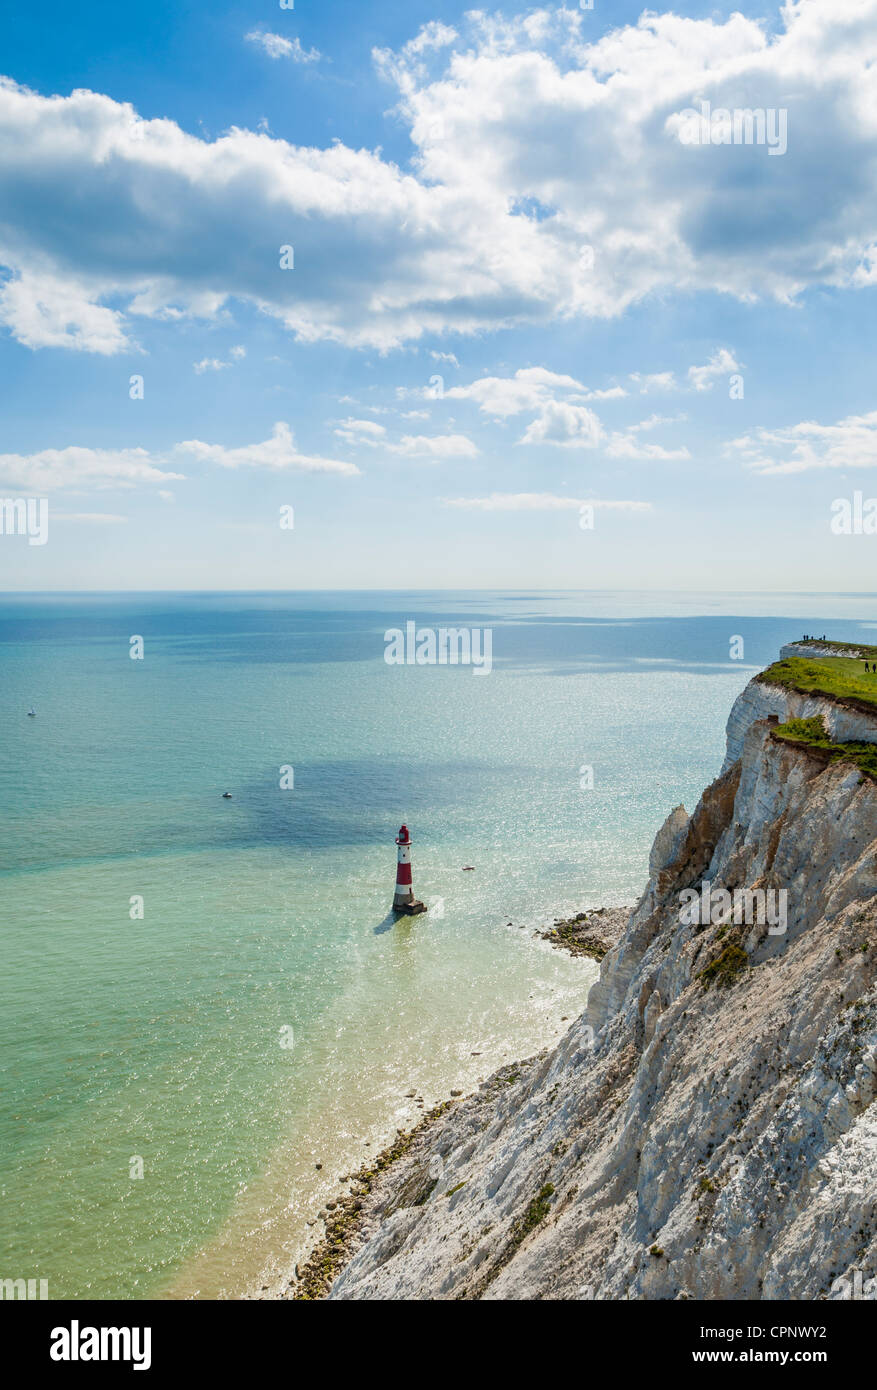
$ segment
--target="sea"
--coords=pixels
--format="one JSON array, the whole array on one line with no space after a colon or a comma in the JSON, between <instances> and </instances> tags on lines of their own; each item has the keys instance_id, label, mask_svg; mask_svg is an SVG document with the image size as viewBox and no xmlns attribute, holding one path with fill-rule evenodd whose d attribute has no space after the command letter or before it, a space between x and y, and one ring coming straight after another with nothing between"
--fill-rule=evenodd
<instances>
[{"instance_id":1,"label":"sea","mask_svg":"<svg viewBox=\"0 0 877 1390\"><path fill-rule=\"evenodd\" d=\"M674 806L692 807L723 761L725 719L735 696L782 644L806 633L873 642L877 612L873 595L433 592L30 594L0 596L0 1277L47 1279L50 1298L237 1298L281 1289L319 1232L316 1213L345 1190L341 1182L451 1090L470 1092L497 1067L555 1044L583 1008L598 965L554 949L540 934L558 918L595 907L634 904L645 885L651 840ZM388 663L389 632L414 622L417 632L452 628L491 633L492 665ZM415 895L429 907L423 916L392 917L397 836L409 826Z\"/></svg>"}]
</instances>

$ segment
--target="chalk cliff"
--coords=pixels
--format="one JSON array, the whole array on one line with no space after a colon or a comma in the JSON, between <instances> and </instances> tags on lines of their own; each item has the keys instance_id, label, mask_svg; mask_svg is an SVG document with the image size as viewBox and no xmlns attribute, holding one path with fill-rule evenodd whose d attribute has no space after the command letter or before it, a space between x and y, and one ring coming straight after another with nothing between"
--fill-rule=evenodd
<instances>
[{"instance_id":1,"label":"chalk cliff","mask_svg":"<svg viewBox=\"0 0 877 1390\"><path fill-rule=\"evenodd\" d=\"M331 1299L793 1299L841 1297L858 1270L866 1281L877 1275L877 786L854 766L825 763L772 737L769 715L828 713L840 738L857 712L765 685L755 679L737 700L729 720L727 765L691 814L675 809L654 840L649 882L620 942L604 959L586 1011L552 1052L500 1073L429 1126L369 1195L355 1253L331 1289ZM787 890L787 930L773 935L765 924L693 925L680 921L680 892L709 880L715 887Z\"/></svg>"},{"instance_id":2,"label":"chalk cliff","mask_svg":"<svg viewBox=\"0 0 877 1390\"><path fill-rule=\"evenodd\" d=\"M754 721L775 716L781 723L793 718L808 718L821 715L830 738L839 742L877 742L877 712L856 707L854 702L847 703L818 695L803 693L783 686L770 684L756 677L743 690L732 707L727 726L727 749L722 771L726 771L742 755L744 734ZM796 655L793 647L783 647L782 652Z\"/></svg>"}]
</instances>

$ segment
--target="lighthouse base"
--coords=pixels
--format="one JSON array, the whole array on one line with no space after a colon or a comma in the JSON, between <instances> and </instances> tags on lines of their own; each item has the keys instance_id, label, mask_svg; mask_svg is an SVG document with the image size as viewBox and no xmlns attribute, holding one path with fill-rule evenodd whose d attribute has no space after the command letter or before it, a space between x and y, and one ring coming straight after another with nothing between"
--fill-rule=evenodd
<instances>
[{"instance_id":1,"label":"lighthouse base","mask_svg":"<svg viewBox=\"0 0 877 1390\"><path fill-rule=\"evenodd\" d=\"M401 904L394 903L392 910L396 915L416 915L428 911L427 906L421 901L415 900Z\"/></svg>"}]
</instances>

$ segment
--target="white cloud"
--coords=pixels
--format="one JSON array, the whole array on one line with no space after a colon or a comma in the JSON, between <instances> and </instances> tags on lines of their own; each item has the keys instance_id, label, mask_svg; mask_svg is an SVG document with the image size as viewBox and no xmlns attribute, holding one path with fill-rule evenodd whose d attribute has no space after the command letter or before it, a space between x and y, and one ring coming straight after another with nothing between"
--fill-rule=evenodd
<instances>
[{"instance_id":1,"label":"white cloud","mask_svg":"<svg viewBox=\"0 0 877 1390\"><path fill-rule=\"evenodd\" d=\"M746 467L760 474L794 474L817 469L877 468L877 410L864 415L848 417L834 425L822 425L808 420L778 431L760 427L753 435L744 436L728 444L728 451L738 454Z\"/></svg>"},{"instance_id":2,"label":"white cloud","mask_svg":"<svg viewBox=\"0 0 877 1390\"><path fill-rule=\"evenodd\" d=\"M175 446L176 452L187 455L200 462L212 463L224 468L235 469L243 467L262 468L274 471L289 470L342 474L348 476L358 474L360 470L352 463L316 456L302 454L296 448L293 434L288 424L282 421L275 424L270 438L262 442L231 449L221 445L208 444L198 440L185 441Z\"/></svg>"},{"instance_id":3,"label":"white cloud","mask_svg":"<svg viewBox=\"0 0 877 1390\"><path fill-rule=\"evenodd\" d=\"M638 441L634 434L620 432L612 434L606 446L607 457L618 459L670 461L678 461L690 458L690 452L685 446L673 450L657 444L644 444Z\"/></svg>"},{"instance_id":4,"label":"white cloud","mask_svg":"<svg viewBox=\"0 0 877 1390\"><path fill-rule=\"evenodd\" d=\"M630 374L630 380L638 386L641 394L648 394L652 392L666 392L678 389L674 374L669 371L660 373L646 374L634 373Z\"/></svg>"},{"instance_id":5,"label":"white cloud","mask_svg":"<svg viewBox=\"0 0 877 1390\"><path fill-rule=\"evenodd\" d=\"M26 272L23 267L18 277L7 282L0 290L0 323L5 324L20 343L32 349L50 347L83 350L102 355L112 355L132 348L123 326L123 315L95 302L102 292L100 284L89 285L73 277L64 278L60 272L51 274L35 269ZM3 253L0 246L0 262L12 263L12 257Z\"/></svg>"},{"instance_id":6,"label":"white cloud","mask_svg":"<svg viewBox=\"0 0 877 1390\"><path fill-rule=\"evenodd\" d=\"M712 355L706 365L689 367L687 375L689 381L697 392L701 392L711 390L717 378L741 371L741 369L732 352L725 348L719 348Z\"/></svg>"},{"instance_id":7,"label":"white cloud","mask_svg":"<svg viewBox=\"0 0 877 1390\"><path fill-rule=\"evenodd\" d=\"M368 149L298 147L264 133L235 129L212 141L189 134L171 120L140 120L130 106L87 90L45 97L5 79L0 86L0 183L4 190L0 261L12 277L0 291L0 319L30 347L59 346L108 354L127 348L130 315L213 317L239 300L275 317L304 342L324 339L385 350L433 333L475 333L508 325L616 315L651 294L707 292L788 301L815 285L860 287L877 279L877 114L872 78L877 58L877 0L788 0L776 31L742 15L699 19L650 12L589 42L588 16L572 7L505 17L474 10L454 30L435 21L397 52L376 54L378 66L398 92L398 113L417 152L409 170ZM769 158L764 146L685 147L674 134L674 118L701 99L716 107L789 108L789 150L783 158ZM251 42L296 59L296 42L253 30ZM296 270L279 269L279 247L294 244ZM595 248L593 266L581 257L585 245Z\"/></svg>"},{"instance_id":8,"label":"white cloud","mask_svg":"<svg viewBox=\"0 0 877 1390\"><path fill-rule=\"evenodd\" d=\"M601 424L596 414L585 406L577 406L562 402L550 402L544 406L538 418L528 426L520 442L526 444L546 443L562 447L595 448L600 441L602 434Z\"/></svg>"},{"instance_id":9,"label":"white cloud","mask_svg":"<svg viewBox=\"0 0 877 1390\"><path fill-rule=\"evenodd\" d=\"M596 448L603 440L603 428L598 415L583 402L619 399L628 395L621 386L593 390L572 376L554 372L542 367L521 368L509 377L485 376L467 385L445 391L444 398L472 401L484 413L500 420L522 413L530 413L534 416L518 443L534 445L543 444L569 448ZM633 441L617 433L612 435L608 452L615 457L687 457L687 452L668 453L657 446L640 447L638 451ZM651 428L660 418L654 416L652 422L634 426L633 430Z\"/></svg>"},{"instance_id":10,"label":"white cloud","mask_svg":"<svg viewBox=\"0 0 877 1390\"><path fill-rule=\"evenodd\" d=\"M622 501L572 498L546 493L493 493L486 497L442 499L445 506L466 510L495 511L535 511L580 510L585 504L597 509L631 511L645 511L651 509L651 504L643 501L626 500Z\"/></svg>"},{"instance_id":11,"label":"white cloud","mask_svg":"<svg viewBox=\"0 0 877 1390\"><path fill-rule=\"evenodd\" d=\"M475 402L483 413L502 418L521 413L540 411L563 395L572 402L599 399L610 399L626 395L624 388L616 387L603 391L591 391L572 376L556 373L542 367L521 368L510 377L483 377L466 386L453 387L445 391L445 398L467 400Z\"/></svg>"},{"instance_id":12,"label":"white cloud","mask_svg":"<svg viewBox=\"0 0 877 1390\"><path fill-rule=\"evenodd\" d=\"M230 361L226 361L216 358L205 358L193 364L196 374L202 374L208 371L219 371L225 369L242 360L246 357L246 348L242 345L236 345L231 347L229 351Z\"/></svg>"},{"instance_id":13,"label":"white cloud","mask_svg":"<svg viewBox=\"0 0 877 1390\"><path fill-rule=\"evenodd\" d=\"M619 385L609 388L588 390L585 394L584 399L595 401L611 400L616 399L625 398L628 394L626 390Z\"/></svg>"},{"instance_id":14,"label":"white cloud","mask_svg":"<svg viewBox=\"0 0 877 1390\"><path fill-rule=\"evenodd\" d=\"M458 39L457 31L440 21L430 21L423 25L415 38L407 42L402 51L405 59L420 56L428 50L446 47Z\"/></svg>"},{"instance_id":15,"label":"white cloud","mask_svg":"<svg viewBox=\"0 0 877 1390\"><path fill-rule=\"evenodd\" d=\"M387 433L385 427L375 422L350 418L340 422L334 430L334 434L348 445L367 445L375 448Z\"/></svg>"},{"instance_id":16,"label":"white cloud","mask_svg":"<svg viewBox=\"0 0 877 1390\"><path fill-rule=\"evenodd\" d=\"M35 494L48 493L63 488L128 488L138 485L182 479L184 475L159 468L149 452L141 448L114 450L71 446L61 449L47 449L29 455L13 454L0 454L0 482L5 487Z\"/></svg>"},{"instance_id":17,"label":"white cloud","mask_svg":"<svg viewBox=\"0 0 877 1390\"><path fill-rule=\"evenodd\" d=\"M660 426L684 421L688 418L684 413L673 416L662 416L655 413L638 423L628 427L627 433L634 434L649 431Z\"/></svg>"},{"instance_id":18,"label":"white cloud","mask_svg":"<svg viewBox=\"0 0 877 1390\"><path fill-rule=\"evenodd\" d=\"M465 436L458 434L435 436L418 436L404 435L399 442L388 446L389 451L408 457L443 458L471 458L477 456L479 451L476 445Z\"/></svg>"},{"instance_id":19,"label":"white cloud","mask_svg":"<svg viewBox=\"0 0 877 1390\"><path fill-rule=\"evenodd\" d=\"M298 63L310 63L319 60L321 55L317 49L304 50L298 38L289 39L271 32L254 30L245 35L246 41L259 45L270 58L275 59L287 57Z\"/></svg>"},{"instance_id":20,"label":"white cloud","mask_svg":"<svg viewBox=\"0 0 877 1390\"><path fill-rule=\"evenodd\" d=\"M33 494L43 494L66 488L87 489L131 488L139 485L184 480L186 475L168 468L187 459L228 468L245 467L354 475L361 471L352 463L299 453L289 425L279 421L273 429L271 438L263 442L232 449L195 440L184 441L173 446L166 455L153 454L142 448L111 450L72 446L61 449L47 449L28 455L0 454L0 486ZM157 494L164 500L173 500L173 491L161 488Z\"/></svg>"}]
</instances>

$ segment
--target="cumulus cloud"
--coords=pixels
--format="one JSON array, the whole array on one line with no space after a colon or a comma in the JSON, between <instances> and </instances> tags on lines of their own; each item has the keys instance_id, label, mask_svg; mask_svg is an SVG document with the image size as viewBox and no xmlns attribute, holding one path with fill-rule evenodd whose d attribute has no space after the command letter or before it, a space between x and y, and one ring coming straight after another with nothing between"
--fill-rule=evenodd
<instances>
[{"instance_id":1,"label":"cumulus cloud","mask_svg":"<svg viewBox=\"0 0 877 1390\"><path fill-rule=\"evenodd\" d=\"M651 503L632 500L601 500L566 497L548 493L493 493L486 497L446 498L442 500L445 506L466 510L493 511L535 511L578 510L587 505L597 509L631 511L646 511L651 509Z\"/></svg>"},{"instance_id":2,"label":"cumulus cloud","mask_svg":"<svg viewBox=\"0 0 877 1390\"><path fill-rule=\"evenodd\" d=\"M275 424L270 438L262 442L235 448L193 440L185 441L175 446L175 451L201 462L212 463L227 469L260 468L275 471L288 470L342 474L348 476L358 474L360 470L352 463L298 452L293 434L287 422L280 421Z\"/></svg>"},{"instance_id":3,"label":"cumulus cloud","mask_svg":"<svg viewBox=\"0 0 877 1390\"><path fill-rule=\"evenodd\" d=\"M568 375L556 373L542 367L521 368L509 377L485 376L468 385L450 388L444 394L446 399L468 400L477 404L482 412L498 419L521 413L542 410L562 398L572 402L611 399L627 395L623 388L615 387L604 390L590 390L576 379Z\"/></svg>"},{"instance_id":4,"label":"cumulus cloud","mask_svg":"<svg viewBox=\"0 0 877 1390\"><path fill-rule=\"evenodd\" d=\"M346 444L353 446L383 447L386 452L413 458L434 458L475 457L479 451L476 445L465 436L458 434L430 436L405 434L397 441L388 441L386 427L374 421L351 418L338 422L333 433ZM427 412L410 412L402 418L428 418Z\"/></svg>"},{"instance_id":5,"label":"cumulus cloud","mask_svg":"<svg viewBox=\"0 0 877 1390\"><path fill-rule=\"evenodd\" d=\"M523 445L550 445L556 447L593 449L605 443L606 456L617 459L683 460L690 456L687 448L669 449L658 444L644 444L636 435L686 417L665 417L655 414L623 431L605 432L599 416L584 402L625 397L627 393L621 386L598 390L590 389L574 377L538 367L520 369L508 377L485 376L467 385L453 388L444 393L446 399L466 400L477 404L480 410L498 421L524 412L534 415L518 442ZM643 378L631 373L631 380L653 382L656 378ZM672 373L659 374L663 385Z\"/></svg>"},{"instance_id":6,"label":"cumulus cloud","mask_svg":"<svg viewBox=\"0 0 877 1390\"><path fill-rule=\"evenodd\" d=\"M29 455L13 454L0 454L0 481L5 487L38 494L71 487L85 489L128 488L143 484L181 480L184 475L163 470L146 449L136 448L115 450L71 446L61 449L46 449Z\"/></svg>"},{"instance_id":7,"label":"cumulus cloud","mask_svg":"<svg viewBox=\"0 0 877 1390\"><path fill-rule=\"evenodd\" d=\"M684 421L688 418L684 413L673 416L662 416L655 413L634 425L629 426L627 432L634 434L649 431L660 426Z\"/></svg>"},{"instance_id":8,"label":"cumulus cloud","mask_svg":"<svg viewBox=\"0 0 877 1390\"><path fill-rule=\"evenodd\" d=\"M630 380L638 387L640 394L648 394L654 392L668 392L678 389L674 374L670 371L648 374L630 373Z\"/></svg>"},{"instance_id":9,"label":"cumulus cloud","mask_svg":"<svg viewBox=\"0 0 877 1390\"><path fill-rule=\"evenodd\" d=\"M199 139L168 119L140 120L131 106L87 90L56 97L39 95L7 79L0 86L0 262L10 276L0 292L0 316L21 343L111 353L130 347L132 316L215 315L240 300L274 316L302 341L324 339L385 350L434 332L474 333L511 324L618 314L652 293L703 291L789 300L815 285L859 287L877 282L877 111L872 78L877 55L877 0L787 0L775 29L741 15L696 19L651 12L590 42L585 13L569 7L512 16L473 11L454 29L434 21L398 51L375 54L417 154L408 170L367 149L297 147L267 133L233 129L216 140ZM678 137L679 116L702 99L716 108L788 108L788 153L770 159L765 146L685 146ZM296 42L262 32L252 42L295 58ZM279 247L295 247L295 270L280 270Z\"/></svg>"},{"instance_id":10,"label":"cumulus cloud","mask_svg":"<svg viewBox=\"0 0 877 1390\"><path fill-rule=\"evenodd\" d=\"M349 418L339 423L334 430L334 434L344 442L350 445L367 445L375 448L386 434L386 428L376 422Z\"/></svg>"},{"instance_id":11,"label":"cumulus cloud","mask_svg":"<svg viewBox=\"0 0 877 1390\"><path fill-rule=\"evenodd\" d=\"M86 489L130 488L140 485L184 480L186 475L169 469L187 459L231 469L245 467L354 475L360 471L353 463L299 453L289 425L279 421L273 429L271 438L263 442L232 449L196 440L184 441L174 445L166 454L153 454L142 448L112 450L73 446L60 449L47 449L28 455L0 454L0 486L38 494L66 488ZM173 492L161 488L157 494L164 500L173 500Z\"/></svg>"},{"instance_id":12,"label":"cumulus cloud","mask_svg":"<svg viewBox=\"0 0 877 1390\"><path fill-rule=\"evenodd\" d=\"M688 379L695 390L701 392L711 390L717 378L741 371L741 369L732 352L725 348L719 348L712 355L707 364L700 366L691 366L688 370Z\"/></svg>"},{"instance_id":13,"label":"cumulus cloud","mask_svg":"<svg viewBox=\"0 0 877 1390\"><path fill-rule=\"evenodd\" d=\"M246 40L259 46L271 59L289 58L298 63L308 63L318 61L322 54L316 49L304 50L298 38L289 39L268 31L252 31L245 35Z\"/></svg>"},{"instance_id":14,"label":"cumulus cloud","mask_svg":"<svg viewBox=\"0 0 877 1390\"><path fill-rule=\"evenodd\" d=\"M405 435L396 443L387 446L390 452L413 458L418 457L439 459L444 458L473 458L480 453L473 441L460 434L449 434L437 436L420 436Z\"/></svg>"},{"instance_id":15,"label":"cumulus cloud","mask_svg":"<svg viewBox=\"0 0 877 1390\"><path fill-rule=\"evenodd\" d=\"M440 49L453 43L458 37L457 31L440 21L430 21L423 25L416 36L404 45L401 55L402 62L399 66L400 79L404 80L409 71L401 64L406 64L422 55L430 49ZM382 53L381 57L385 62L389 55Z\"/></svg>"},{"instance_id":16,"label":"cumulus cloud","mask_svg":"<svg viewBox=\"0 0 877 1390\"><path fill-rule=\"evenodd\" d=\"M596 414L585 406L578 406L563 402L552 402L545 405L537 419L529 425L520 442L526 444L536 444L545 443L561 447L595 448L600 441L602 434L601 424Z\"/></svg>"},{"instance_id":17,"label":"cumulus cloud","mask_svg":"<svg viewBox=\"0 0 877 1390\"><path fill-rule=\"evenodd\" d=\"M658 444L644 443L637 438L637 427L633 426L629 431L612 433L606 445L605 451L608 457L616 459L637 460L680 461L690 458L689 450L684 446L672 450Z\"/></svg>"},{"instance_id":18,"label":"cumulus cloud","mask_svg":"<svg viewBox=\"0 0 877 1390\"><path fill-rule=\"evenodd\" d=\"M5 324L20 343L32 349L48 347L82 350L103 355L112 355L132 347L125 329L122 314L96 302L103 292L101 282L95 278L90 284L74 275L65 278L62 273L47 273L35 267L7 282L0 290L0 323ZM0 229L0 263L14 264L14 256L2 251L2 229Z\"/></svg>"},{"instance_id":19,"label":"cumulus cloud","mask_svg":"<svg viewBox=\"0 0 877 1390\"><path fill-rule=\"evenodd\" d=\"M877 465L877 410L863 415L851 416L833 425L823 425L809 421L778 430L763 428L731 442L727 450L739 456L746 467L760 474L794 474L819 469L873 468Z\"/></svg>"}]
</instances>

